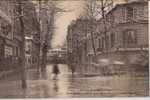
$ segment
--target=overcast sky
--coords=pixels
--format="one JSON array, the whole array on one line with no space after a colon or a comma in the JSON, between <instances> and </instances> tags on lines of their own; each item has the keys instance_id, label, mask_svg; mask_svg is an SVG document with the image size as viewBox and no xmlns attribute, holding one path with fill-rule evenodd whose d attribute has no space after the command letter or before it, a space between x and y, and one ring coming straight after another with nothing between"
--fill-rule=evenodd
<instances>
[{"instance_id":1,"label":"overcast sky","mask_svg":"<svg viewBox=\"0 0 150 100\"><path fill-rule=\"evenodd\" d=\"M61 46L63 45L66 40L67 30L67 28L71 21L75 19L83 12L83 8L84 4L85 1L81 0L71 0L63 1L61 0L61 2L59 2L59 6L66 9L71 10L72 10L71 12L61 13L61 16L59 17L55 17L57 18L55 24L56 28L54 34L52 42L52 47L54 48L58 46L58 45ZM117 3L120 3L124 1L125 0L114 0L116 4Z\"/></svg>"},{"instance_id":2,"label":"overcast sky","mask_svg":"<svg viewBox=\"0 0 150 100\"><path fill-rule=\"evenodd\" d=\"M56 47L57 45L61 45L59 46L63 45L66 39L67 32L67 28L71 21L74 20L82 13L83 9L82 10L83 6L83 0L73 1L69 1L70 0L66 1L62 1L58 3L60 8L65 8L63 9L71 10L70 12L66 12L64 13L58 14L56 18L57 18L55 24L56 25L55 34L53 37L52 43L52 47Z\"/></svg>"}]
</instances>

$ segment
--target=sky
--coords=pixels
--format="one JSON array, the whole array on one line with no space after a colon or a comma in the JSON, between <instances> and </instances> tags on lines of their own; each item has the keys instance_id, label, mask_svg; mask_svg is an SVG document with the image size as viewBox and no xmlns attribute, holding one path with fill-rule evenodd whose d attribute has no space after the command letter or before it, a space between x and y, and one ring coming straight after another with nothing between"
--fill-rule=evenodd
<instances>
[{"instance_id":1,"label":"sky","mask_svg":"<svg viewBox=\"0 0 150 100\"><path fill-rule=\"evenodd\" d=\"M54 32L53 38L51 42L52 42L52 48L57 48L58 46L60 47L61 45L62 47L65 42L66 42L67 30L68 25L72 22L70 21L77 19L81 14L83 11L83 7L85 3L85 1L81 0L68 0L64 1L63 0L59 1L58 5L60 8L64 8L68 10L71 10L71 12L67 12L63 13L57 15L55 25L56 28ZM117 3L121 3L125 0L114 0L116 4Z\"/></svg>"},{"instance_id":2,"label":"sky","mask_svg":"<svg viewBox=\"0 0 150 100\"><path fill-rule=\"evenodd\" d=\"M67 1L63 1L59 2L59 7L62 8L69 10L71 11L68 12L60 13L57 15L55 25L56 27L52 41L52 47L55 48L59 45L60 46L61 46L65 43L67 32L67 28L71 21L74 20L82 13L83 9L83 4L84 4L83 0L73 1L69 1L69 0Z\"/></svg>"}]
</instances>

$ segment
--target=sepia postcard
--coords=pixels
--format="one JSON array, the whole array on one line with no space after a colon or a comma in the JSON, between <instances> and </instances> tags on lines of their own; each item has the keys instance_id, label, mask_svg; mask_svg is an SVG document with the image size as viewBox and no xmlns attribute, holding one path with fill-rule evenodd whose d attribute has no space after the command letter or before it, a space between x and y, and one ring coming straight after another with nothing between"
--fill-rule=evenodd
<instances>
[{"instance_id":1,"label":"sepia postcard","mask_svg":"<svg viewBox=\"0 0 150 100\"><path fill-rule=\"evenodd\" d=\"M99 98L106 97L108 98L113 97L149 97L149 29L148 0L0 0L0 99L3 98Z\"/></svg>"}]
</instances>

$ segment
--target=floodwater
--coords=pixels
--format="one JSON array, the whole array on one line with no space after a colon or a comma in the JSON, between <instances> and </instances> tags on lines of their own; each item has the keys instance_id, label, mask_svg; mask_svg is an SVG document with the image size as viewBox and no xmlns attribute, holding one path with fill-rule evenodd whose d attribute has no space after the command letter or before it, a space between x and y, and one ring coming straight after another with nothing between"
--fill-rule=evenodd
<instances>
[{"instance_id":1,"label":"floodwater","mask_svg":"<svg viewBox=\"0 0 150 100\"><path fill-rule=\"evenodd\" d=\"M148 75L143 75L143 72L138 72L135 77L135 75L127 74L129 75L123 75L117 76L119 75L107 76L91 76L86 77L82 75L76 73L73 77L68 69L68 66L64 64L59 64L60 73L55 81L54 79L53 81L52 66L53 65L47 65L47 69L45 73L43 78L42 75L37 75L36 71L34 69L27 71L27 84L28 86L26 90L22 90L20 87L20 81L12 79L13 80L6 81L8 80L2 81L1 80L0 87L0 97L8 97L6 98L12 97L16 98L20 97L27 98L59 98L64 97L62 98L79 97L125 97L144 96L148 96L149 94L149 80Z\"/></svg>"}]
</instances>

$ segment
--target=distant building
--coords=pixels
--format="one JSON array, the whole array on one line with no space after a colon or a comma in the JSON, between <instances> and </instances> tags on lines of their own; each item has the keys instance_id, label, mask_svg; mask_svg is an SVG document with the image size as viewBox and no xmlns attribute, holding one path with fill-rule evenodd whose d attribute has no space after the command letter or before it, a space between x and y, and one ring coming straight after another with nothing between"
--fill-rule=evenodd
<instances>
[{"instance_id":1,"label":"distant building","mask_svg":"<svg viewBox=\"0 0 150 100\"><path fill-rule=\"evenodd\" d=\"M58 63L66 63L67 57L67 50L61 49L49 49L49 50L47 54L47 61L53 63L56 61L54 60L58 60Z\"/></svg>"},{"instance_id":2,"label":"distant building","mask_svg":"<svg viewBox=\"0 0 150 100\"><path fill-rule=\"evenodd\" d=\"M92 55L94 54L93 51L92 41L91 34L95 35L94 36L94 43L96 43L95 28L96 30L97 21L95 20L92 21L93 25L92 26L93 28L91 29L91 20L87 19L77 19L76 21L72 22L70 26L68 28L67 43L68 53L71 54L69 55L74 57L75 58L71 58L75 60L72 62L76 62L80 63L84 62L88 60L88 55ZM93 29L95 30L92 30ZM96 45L95 46L96 48Z\"/></svg>"}]
</instances>

